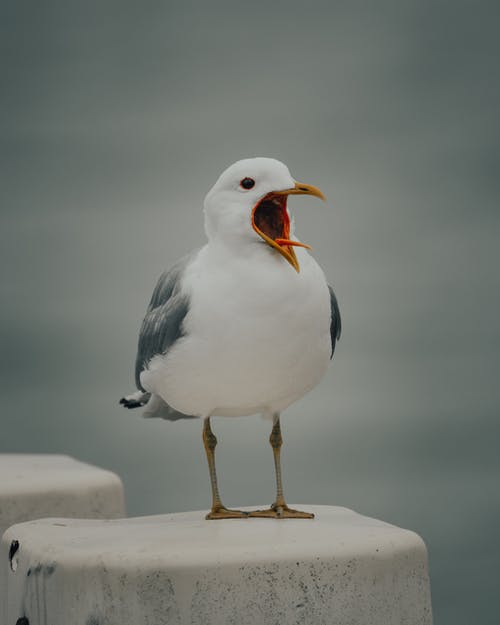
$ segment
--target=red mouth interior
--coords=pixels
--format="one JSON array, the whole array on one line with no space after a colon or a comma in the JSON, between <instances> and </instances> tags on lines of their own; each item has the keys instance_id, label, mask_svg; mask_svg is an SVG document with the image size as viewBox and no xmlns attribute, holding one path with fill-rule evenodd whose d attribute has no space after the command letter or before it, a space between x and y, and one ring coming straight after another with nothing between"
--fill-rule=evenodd
<instances>
[{"instance_id":1,"label":"red mouth interior","mask_svg":"<svg viewBox=\"0 0 500 625\"><path fill-rule=\"evenodd\" d=\"M288 239L290 234L290 222L286 208L287 196L270 193L263 197L253 210L253 223L255 227L272 240L283 239Z\"/></svg>"}]
</instances>

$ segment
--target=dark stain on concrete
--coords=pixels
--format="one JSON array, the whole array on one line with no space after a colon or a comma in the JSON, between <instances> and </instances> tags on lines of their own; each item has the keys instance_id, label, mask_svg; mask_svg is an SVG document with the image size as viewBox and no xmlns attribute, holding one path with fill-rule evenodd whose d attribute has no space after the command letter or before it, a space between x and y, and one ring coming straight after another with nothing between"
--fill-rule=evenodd
<instances>
[{"instance_id":1,"label":"dark stain on concrete","mask_svg":"<svg viewBox=\"0 0 500 625\"><path fill-rule=\"evenodd\" d=\"M29 577L33 574L38 576L41 572L44 577L49 577L53 574L56 569L56 563L51 563L46 565L38 564L33 568L29 567L26 573L26 576Z\"/></svg>"},{"instance_id":2,"label":"dark stain on concrete","mask_svg":"<svg viewBox=\"0 0 500 625\"><path fill-rule=\"evenodd\" d=\"M12 571L15 571L15 568L13 564L13 559L15 555L19 549L20 546L19 541L15 540L14 539L11 543L8 556L9 558L10 567Z\"/></svg>"},{"instance_id":3,"label":"dark stain on concrete","mask_svg":"<svg viewBox=\"0 0 500 625\"><path fill-rule=\"evenodd\" d=\"M56 568L56 564L54 563L49 563L51 564L46 564L43 569L43 574L46 578L47 577L51 576L54 572Z\"/></svg>"}]
</instances>

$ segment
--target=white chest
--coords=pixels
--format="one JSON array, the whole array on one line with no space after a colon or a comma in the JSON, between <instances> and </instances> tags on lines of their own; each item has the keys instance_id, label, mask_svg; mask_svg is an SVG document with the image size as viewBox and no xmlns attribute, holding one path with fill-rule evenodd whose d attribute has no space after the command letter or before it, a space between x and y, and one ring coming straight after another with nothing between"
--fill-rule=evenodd
<instances>
[{"instance_id":1,"label":"white chest","mask_svg":"<svg viewBox=\"0 0 500 625\"><path fill-rule=\"evenodd\" d=\"M162 364L163 374L156 377L162 387L157 390L169 404L185 413L198 415L217 414L224 416L281 411L313 387L323 375L328 365L331 347L329 334L330 310L328 289L322 271L311 257L301 250L300 257L301 271L299 275L283 259L270 256L234 260L229 264L213 258L204 249L186 275L184 286L190 297L190 309L185 321L186 336L170 351Z\"/></svg>"}]
</instances>

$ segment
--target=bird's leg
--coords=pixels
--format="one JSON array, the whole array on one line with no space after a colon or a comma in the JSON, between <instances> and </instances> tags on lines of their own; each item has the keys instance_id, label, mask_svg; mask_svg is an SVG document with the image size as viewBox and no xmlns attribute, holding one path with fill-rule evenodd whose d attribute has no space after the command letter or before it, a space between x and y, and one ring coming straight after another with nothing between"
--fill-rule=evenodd
<instances>
[{"instance_id":1,"label":"bird's leg","mask_svg":"<svg viewBox=\"0 0 500 625\"><path fill-rule=\"evenodd\" d=\"M291 509L287 505L284 499L281 472L281 466L280 457L282 440L279 415L275 415L272 431L269 439L273 450L276 478L276 499L269 509L250 512L249 516L254 517L283 518L314 518L314 514Z\"/></svg>"},{"instance_id":2,"label":"bird's leg","mask_svg":"<svg viewBox=\"0 0 500 625\"><path fill-rule=\"evenodd\" d=\"M248 513L237 510L231 510L224 507L221 500L218 488L215 464L215 448L217 444L217 439L213 433L210 426L210 417L204 419L203 434L203 440L208 462L212 493L212 507L210 513L206 514L206 519L242 518L246 518Z\"/></svg>"}]
</instances>

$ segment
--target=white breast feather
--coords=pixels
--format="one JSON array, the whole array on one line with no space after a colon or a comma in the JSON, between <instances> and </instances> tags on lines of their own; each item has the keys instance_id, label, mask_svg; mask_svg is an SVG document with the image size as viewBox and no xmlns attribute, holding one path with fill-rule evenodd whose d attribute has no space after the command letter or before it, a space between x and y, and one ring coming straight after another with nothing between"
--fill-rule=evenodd
<instances>
[{"instance_id":1,"label":"white breast feather","mask_svg":"<svg viewBox=\"0 0 500 625\"><path fill-rule=\"evenodd\" d=\"M330 304L327 284L322 271L313 258L303 249L296 250L301 269L299 275L279 255L256 244L253 255L242 257L231 255L224 258L224 251L207 245L200 252L186 272L181 286L190 297L189 311L184 322L185 334L165 356L156 356L141 378L145 387L159 395L175 409L187 414L203 415L239 416L258 413L267 415L279 412L301 397L317 384L327 369L331 352L330 329Z\"/></svg>"}]
</instances>

